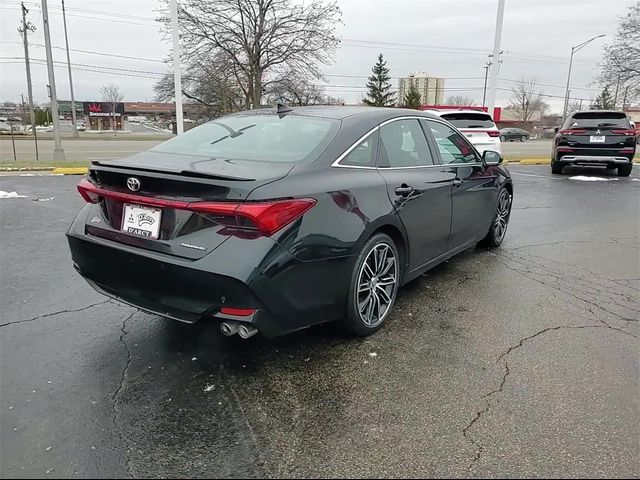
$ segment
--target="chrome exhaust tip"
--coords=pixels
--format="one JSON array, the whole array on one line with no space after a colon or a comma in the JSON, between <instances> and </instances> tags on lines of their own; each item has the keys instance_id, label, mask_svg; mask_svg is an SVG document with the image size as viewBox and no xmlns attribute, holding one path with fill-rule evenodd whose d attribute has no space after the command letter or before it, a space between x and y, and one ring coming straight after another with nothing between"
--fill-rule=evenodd
<instances>
[{"instance_id":1,"label":"chrome exhaust tip","mask_svg":"<svg viewBox=\"0 0 640 480\"><path fill-rule=\"evenodd\" d=\"M246 325L240 324L242 325L237 326L237 332L240 337L244 339L247 339L257 334L258 333L258 329L251 325Z\"/></svg>"},{"instance_id":2,"label":"chrome exhaust tip","mask_svg":"<svg viewBox=\"0 0 640 480\"><path fill-rule=\"evenodd\" d=\"M225 336L231 336L237 333L238 333L238 326L236 323L230 322L224 322L220 324L220 328L222 332Z\"/></svg>"}]
</instances>

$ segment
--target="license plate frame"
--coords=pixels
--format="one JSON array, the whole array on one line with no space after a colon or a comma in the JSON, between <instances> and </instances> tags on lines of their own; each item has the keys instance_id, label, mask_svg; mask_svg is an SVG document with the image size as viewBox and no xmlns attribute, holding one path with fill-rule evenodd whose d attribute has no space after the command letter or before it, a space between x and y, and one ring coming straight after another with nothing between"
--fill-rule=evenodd
<instances>
[{"instance_id":1,"label":"license plate frame","mask_svg":"<svg viewBox=\"0 0 640 480\"><path fill-rule=\"evenodd\" d=\"M123 206L121 231L138 237L150 239L158 239L159 237L162 215L162 210L158 208L135 204L125 203Z\"/></svg>"},{"instance_id":2,"label":"license plate frame","mask_svg":"<svg viewBox=\"0 0 640 480\"><path fill-rule=\"evenodd\" d=\"M606 141L606 136L602 135L591 135L590 138L590 143L605 143Z\"/></svg>"}]
</instances>

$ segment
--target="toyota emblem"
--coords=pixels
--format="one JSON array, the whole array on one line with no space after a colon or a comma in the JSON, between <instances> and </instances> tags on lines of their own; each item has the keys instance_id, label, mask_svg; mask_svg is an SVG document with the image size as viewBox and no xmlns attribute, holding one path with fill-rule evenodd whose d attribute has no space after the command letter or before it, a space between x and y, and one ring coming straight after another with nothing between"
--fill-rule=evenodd
<instances>
[{"instance_id":1,"label":"toyota emblem","mask_svg":"<svg viewBox=\"0 0 640 480\"><path fill-rule=\"evenodd\" d=\"M127 180L127 186L130 190L135 192L139 190L141 185L139 180L137 178L133 177L129 177Z\"/></svg>"}]
</instances>

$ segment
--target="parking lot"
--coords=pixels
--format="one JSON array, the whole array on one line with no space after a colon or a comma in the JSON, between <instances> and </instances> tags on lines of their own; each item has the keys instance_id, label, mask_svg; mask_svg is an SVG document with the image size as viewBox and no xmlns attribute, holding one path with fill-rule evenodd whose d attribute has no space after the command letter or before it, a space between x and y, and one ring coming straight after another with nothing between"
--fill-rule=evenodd
<instances>
[{"instance_id":1,"label":"parking lot","mask_svg":"<svg viewBox=\"0 0 640 480\"><path fill-rule=\"evenodd\" d=\"M515 185L514 206L505 244L498 250L470 249L402 288L394 313L383 330L367 339L352 338L334 323L278 339L222 337L215 322L193 326L175 323L108 300L93 291L72 268L64 232L84 202L74 189L79 176L0 177L0 190L17 192L26 198L0 199L2 221L0 353L1 477L312 477L637 477L640 473L640 414L638 373L640 293L640 167L625 179L612 172L569 167L563 176L552 176L548 166L510 166ZM579 181L571 176L598 177L600 181Z\"/></svg>"}]
</instances>

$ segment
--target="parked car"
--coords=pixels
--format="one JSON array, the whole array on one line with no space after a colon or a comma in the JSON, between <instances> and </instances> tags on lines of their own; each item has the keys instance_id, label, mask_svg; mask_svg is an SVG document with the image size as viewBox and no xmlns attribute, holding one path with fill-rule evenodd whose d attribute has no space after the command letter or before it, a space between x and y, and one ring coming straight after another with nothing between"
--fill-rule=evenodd
<instances>
[{"instance_id":1,"label":"parked car","mask_svg":"<svg viewBox=\"0 0 640 480\"><path fill-rule=\"evenodd\" d=\"M518 140L522 142L527 141L530 137L530 133L525 130L517 128L504 128L500 130L500 141L504 142L505 141L511 141Z\"/></svg>"},{"instance_id":2,"label":"parked car","mask_svg":"<svg viewBox=\"0 0 640 480\"><path fill-rule=\"evenodd\" d=\"M566 118L554 138L551 165L552 173L560 174L564 166L571 165L590 165L603 166L607 168L617 168L618 176L629 176L632 170L634 157L636 150L636 135L626 114L620 111L594 110L574 112Z\"/></svg>"},{"instance_id":3,"label":"parked car","mask_svg":"<svg viewBox=\"0 0 640 480\"><path fill-rule=\"evenodd\" d=\"M489 150L501 153L500 132L493 120L492 116L488 113L476 110L429 110L433 113L448 121L461 131L480 153Z\"/></svg>"},{"instance_id":4,"label":"parked car","mask_svg":"<svg viewBox=\"0 0 640 480\"><path fill-rule=\"evenodd\" d=\"M464 136L436 115L406 110L335 106L255 110L226 116L196 127L145 152L118 160L96 160L77 188L87 203L66 232L75 269L99 292L149 312L185 322L219 321L224 334L276 336L340 318L358 335L369 335L380 328L391 312L400 286L454 255L478 243L495 248L502 243L507 229L513 194L512 181L498 153L486 150L481 157Z\"/></svg>"}]
</instances>

